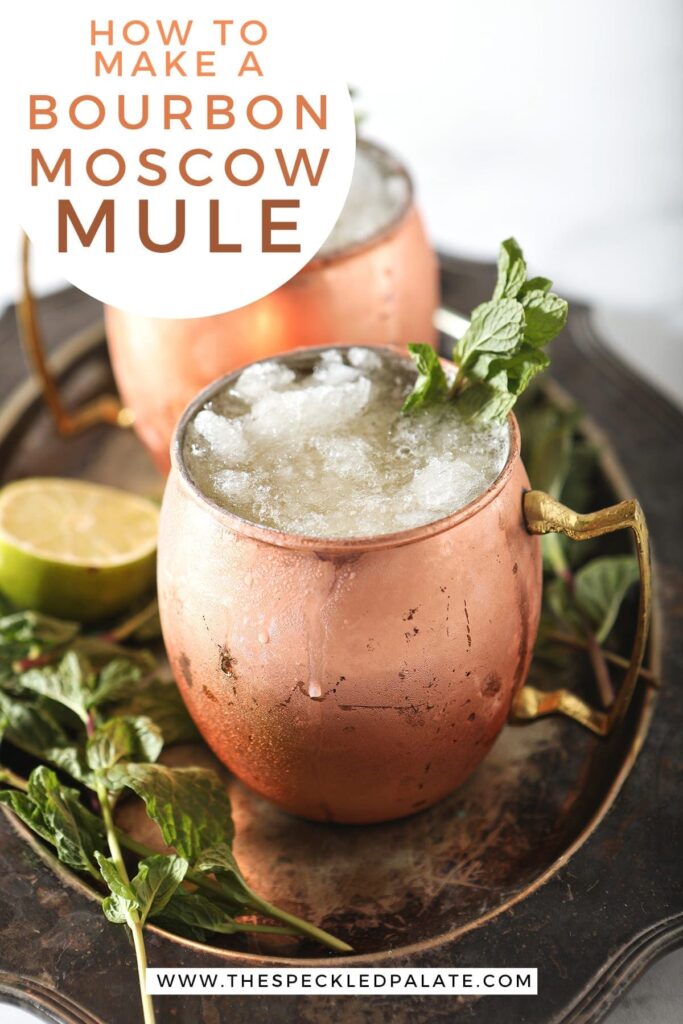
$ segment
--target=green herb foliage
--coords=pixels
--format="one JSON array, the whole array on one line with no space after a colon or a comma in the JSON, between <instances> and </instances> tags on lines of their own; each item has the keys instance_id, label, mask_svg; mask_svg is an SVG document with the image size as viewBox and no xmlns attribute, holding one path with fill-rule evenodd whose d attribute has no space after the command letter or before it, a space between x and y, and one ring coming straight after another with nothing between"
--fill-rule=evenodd
<instances>
[{"instance_id":1,"label":"green herb foliage","mask_svg":"<svg viewBox=\"0 0 683 1024\"><path fill-rule=\"evenodd\" d=\"M182 856L193 862L207 849L218 843L232 844L234 833L230 803L224 789L217 784L215 773L210 770L196 767L172 768L156 764L130 764L108 775L112 786L117 789L128 787L144 800L148 814L159 827L165 843L173 848Z\"/></svg>"},{"instance_id":2,"label":"green herb foliage","mask_svg":"<svg viewBox=\"0 0 683 1024\"><path fill-rule=\"evenodd\" d=\"M127 915L133 910L138 913L141 925L145 923L148 917L162 913L185 877L188 866L188 862L181 857L170 855L152 855L139 862L137 874L127 883L123 882L114 861L98 852L96 855L102 877L112 894L103 900L103 910L107 918L114 923L126 923Z\"/></svg>"},{"instance_id":3,"label":"green herb foliage","mask_svg":"<svg viewBox=\"0 0 683 1024\"><path fill-rule=\"evenodd\" d=\"M503 421L534 376L547 367L549 360L543 349L562 329L566 321L568 308L566 301L550 292L551 281L540 277L528 278L523 252L514 238L502 242L499 256L497 282L491 299L474 309L468 329L455 346L453 357L458 372L451 386L433 349L427 345L410 345L409 349L418 369L418 378L413 390L404 403L402 412L411 412L449 400L457 400L459 409L469 419Z\"/></svg>"},{"instance_id":4,"label":"green herb foliage","mask_svg":"<svg viewBox=\"0 0 683 1024\"><path fill-rule=\"evenodd\" d=\"M578 544L559 534L548 534L542 538L544 569L543 612L535 656L558 667L567 665L572 657L571 650L589 657L599 685L601 679L605 685L601 694L606 704L611 696L611 665L623 671L624 661L611 647L610 641L622 607L638 580L638 563L634 555L621 553L603 554L605 541L591 540ZM597 451L580 432L580 410L573 406L559 405L547 399L541 391L532 389L521 404L518 413L523 441L523 457L533 487L543 490L580 512L589 511L604 500L595 491Z\"/></svg>"},{"instance_id":5,"label":"green herb foliage","mask_svg":"<svg viewBox=\"0 0 683 1024\"><path fill-rule=\"evenodd\" d=\"M116 642L134 631L121 627L105 637L84 636L78 624L62 622L29 611L0 617L0 741L23 751L38 762L27 781L0 767L0 780L11 787L0 791L0 802L52 847L63 863L87 876L106 892L101 906L109 921L127 927L133 939L141 985L142 1012L146 1024L155 1020L151 998L144 993L145 948L142 927L151 918L179 934L204 939L209 935L256 932L308 936L338 952L349 952L351 947L320 929L263 900L249 887L232 852L234 830L229 799L216 773L204 768L172 768L156 763L166 744L198 737L173 683L159 678L152 656ZM170 851L160 854L125 835L115 825L114 808L124 790L140 797ZM144 625L139 614L134 617L136 635ZM264 924L242 918L262 916ZM77 785L65 785L64 774Z\"/></svg>"},{"instance_id":6,"label":"green herb foliage","mask_svg":"<svg viewBox=\"0 0 683 1024\"><path fill-rule=\"evenodd\" d=\"M402 411L406 412L443 401L447 397L449 384L446 375L435 351L431 346L422 344L409 344L408 348L414 360L418 373L418 377L412 392L405 400Z\"/></svg>"},{"instance_id":7,"label":"green herb foliage","mask_svg":"<svg viewBox=\"0 0 683 1024\"><path fill-rule=\"evenodd\" d=\"M78 790L61 784L54 771L42 765L34 769L29 779L26 793L15 790L0 791L0 802L11 808L21 820L42 838L54 846L60 860L71 867L97 877L96 854L104 842L104 829L101 820L84 807Z\"/></svg>"}]
</instances>

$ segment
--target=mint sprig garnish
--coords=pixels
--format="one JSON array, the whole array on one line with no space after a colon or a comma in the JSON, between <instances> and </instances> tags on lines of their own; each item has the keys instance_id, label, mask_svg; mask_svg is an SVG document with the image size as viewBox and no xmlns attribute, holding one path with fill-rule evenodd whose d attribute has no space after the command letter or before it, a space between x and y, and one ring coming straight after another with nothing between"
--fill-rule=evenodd
<instances>
[{"instance_id":1,"label":"mint sprig garnish","mask_svg":"<svg viewBox=\"0 0 683 1024\"><path fill-rule=\"evenodd\" d=\"M454 348L453 359L458 368L456 378L450 386L442 367L431 346L420 344L409 345L409 349L418 369L418 378L413 390L403 404L402 411L409 412L457 399L459 408L468 419L495 420L503 421L533 377L548 366L550 360L543 349L562 329L567 319L568 303L550 291L551 281L542 277L527 278L527 269L522 250L513 237L502 243L499 254L497 282L491 299L475 308L468 329Z\"/></svg>"}]
</instances>

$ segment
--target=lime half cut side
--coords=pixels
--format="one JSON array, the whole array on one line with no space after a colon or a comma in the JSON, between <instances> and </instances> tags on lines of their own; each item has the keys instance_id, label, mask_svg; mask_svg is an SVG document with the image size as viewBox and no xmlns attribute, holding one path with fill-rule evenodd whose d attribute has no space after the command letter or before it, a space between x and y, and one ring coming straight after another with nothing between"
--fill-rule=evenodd
<instances>
[{"instance_id":1,"label":"lime half cut side","mask_svg":"<svg viewBox=\"0 0 683 1024\"><path fill-rule=\"evenodd\" d=\"M18 608L35 610L61 618L87 622L113 617L135 603L152 590L154 584L159 511L153 502L118 489L77 480L53 478L32 478L11 483L0 490L0 590Z\"/></svg>"}]
</instances>

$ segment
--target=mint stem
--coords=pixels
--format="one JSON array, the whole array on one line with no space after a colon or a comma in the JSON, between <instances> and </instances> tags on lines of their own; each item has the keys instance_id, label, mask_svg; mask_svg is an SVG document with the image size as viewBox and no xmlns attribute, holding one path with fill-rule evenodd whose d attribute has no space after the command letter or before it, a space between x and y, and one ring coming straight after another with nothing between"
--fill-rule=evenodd
<instances>
[{"instance_id":1,"label":"mint stem","mask_svg":"<svg viewBox=\"0 0 683 1024\"><path fill-rule=\"evenodd\" d=\"M583 628L585 639L585 645L596 680L599 698L604 708L609 708L615 699L615 694L606 660L605 654L588 622L583 620ZM562 579L570 594L575 594L575 577L565 557L558 534L548 534L545 553L556 575Z\"/></svg>"},{"instance_id":2,"label":"mint stem","mask_svg":"<svg viewBox=\"0 0 683 1024\"><path fill-rule=\"evenodd\" d=\"M146 974L147 962L142 925L137 910L131 908L126 910L126 920L132 935L135 952L144 1024L155 1024L155 1016L151 997L146 991ZM120 878L127 886L131 884L124 861L117 830L113 818L110 796L102 780L97 778L95 788L105 826L108 844L111 856Z\"/></svg>"},{"instance_id":3,"label":"mint stem","mask_svg":"<svg viewBox=\"0 0 683 1024\"><path fill-rule=\"evenodd\" d=\"M135 633L143 626L153 619L158 612L158 603L155 597L151 602L138 612L107 633L103 634L100 638L106 642L115 643L120 643L131 637Z\"/></svg>"},{"instance_id":4,"label":"mint stem","mask_svg":"<svg viewBox=\"0 0 683 1024\"><path fill-rule=\"evenodd\" d=\"M26 780L8 768L0 765L0 783L5 783L23 792L28 792L28 784Z\"/></svg>"},{"instance_id":5,"label":"mint stem","mask_svg":"<svg viewBox=\"0 0 683 1024\"><path fill-rule=\"evenodd\" d=\"M291 927L298 934L312 938L336 952L346 953L353 952L352 947L324 930L261 899L240 879L252 907L270 917L281 921ZM191 869L186 873L185 880L214 895L223 896L225 891L219 882ZM140 857L146 857L159 852L134 839L121 830L117 830L118 841L126 848Z\"/></svg>"},{"instance_id":6,"label":"mint stem","mask_svg":"<svg viewBox=\"0 0 683 1024\"><path fill-rule=\"evenodd\" d=\"M312 938L334 950L341 953L353 953L352 947L321 929L281 909L257 896L252 890L245 886L251 902L255 908L261 910L265 915L282 921L289 924L299 932Z\"/></svg>"},{"instance_id":7,"label":"mint stem","mask_svg":"<svg viewBox=\"0 0 683 1024\"><path fill-rule=\"evenodd\" d=\"M265 925L252 924L244 922L236 922L236 927L238 931L249 933L253 933L273 935L292 936L298 936L299 932L292 927L284 927Z\"/></svg>"},{"instance_id":8,"label":"mint stem","mask_svg":"<svg viewBox=\"0 0 683 1024\"><path fill-rule=\"evenodd\" d=\"M588 643L587 639L557 631L549 630L545 634L548 640L584 651L588 649ZM602 648L602 655L606 661L622 669L628 669L630 664L628 659L614 652ZM642 666L638 674L651 685L657 687L659 683L655 673Z\"/></svg>"},{"instance_id":9,"label":"mint stem","mask_svg":"<svg viewBox=\"0 0 683 1024\"><path fill-rule=\"evenodd\" d=\"M600 699L604 708L609 708L614 700L615 695L608 668L605 660L604 653L591 629L586 629L586 638L588 655L595 674Z\"/></svg>"},{"instance_id":10,"label":"mint stem","mask_svg":"<svg viewBox=\"0 0 683 1024\"><path fill-rule=\"evenodd\" d=\"M465 374L461 367L459 366L452 384L450 386L447 393L447 399L450 400L458 396L463 389L466 382Z\"/></svg>"}]
</instances>

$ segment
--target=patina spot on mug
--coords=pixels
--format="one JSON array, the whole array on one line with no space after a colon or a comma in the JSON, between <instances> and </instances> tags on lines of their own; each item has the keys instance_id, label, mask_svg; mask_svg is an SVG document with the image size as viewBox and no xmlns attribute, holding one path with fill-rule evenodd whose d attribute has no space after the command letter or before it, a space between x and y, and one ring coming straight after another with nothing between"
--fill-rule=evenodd
<instances>
[{"instance_id":1,"label":"patina spot on mug","mask_svg":"<svg viewBox=\"0 0 683 1024\"><path fill-rule=\"evenodd\" d=\"M182 695L200 731L217 756L251 788L288 811L312 819L352 823L378 822L411 814L431 805L460 784L482 760L510 715L527 719L551 712L566 713L597 733L606 733L624 713L635 685L647 631L650 595L646 532L638 504L632 500L589 515L578 515L541 492L532 491L520 455L519 427L509 415L510 446L506 464L493 484L473 502L441 520L391 535L337 540L307 538L256 525L222 509L201 493L185 470L182 453L185 428L200 407L233 378L229 376L207 388L186 411L177 428L161 517L158 582L162 626L170 663ZM597 712L566 690L545 694L524 686L537 632L543 588L539 534L556 529L579 540L626 527L634 530L641 571L640 611L631 665L612 710Z\"/></svg>"}]
</instances>

